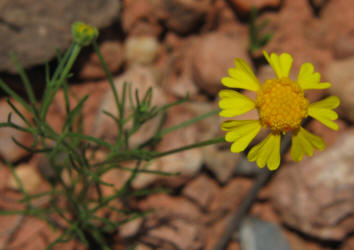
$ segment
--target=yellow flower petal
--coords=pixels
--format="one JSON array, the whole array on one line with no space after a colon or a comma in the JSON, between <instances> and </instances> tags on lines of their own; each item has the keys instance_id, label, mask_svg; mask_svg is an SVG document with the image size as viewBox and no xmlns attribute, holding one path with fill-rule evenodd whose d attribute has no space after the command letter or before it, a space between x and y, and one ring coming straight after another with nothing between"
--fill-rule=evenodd
<instances>
[{"instance_id":1,"label":"yellow flower petal","mask_svg":"<svg viewBox=\"0 0 354 250\"><path fill-rule=\"evenodd\" d=\"M273 53L271 53L270 57L269 55L266 51L263 51L264 56L275 72L278 78L288 77L292 65L293 59L291 55L287 53L283 53L278 56L277 54Z\"/></svg>"},{"instance_id":2,"label":"yellow flower petal","mask_svg":"<svg viewBox=\"0 0 354 250\"><path fill-rule=\"evenodd\" d=\"M279 134L269 134L262 142L253 147L250 151L247 156L249 161L256 161L257 165L262 168L266 165L267 165L270 170L274 170L278 168L280 164L280 145L281 135Z\"/></svg>"},{"instance_id":3,"label":"yellow flower petal","mask_svg":"<svg viewBox=\"0 0 354 250\"><path fill-rule=\"evenodd\" d=\"M236 153L240 152L246 149L249 144L258 133L262 127L259 121L259 120L234 120L230 121L227 121L223 122L221 126L223 130L229 131L230 132L226 133L225 140L229 142L233 142L232 146L231 147L231 152Z\"/></svg>"},{"instance_id":4,"label":"yellow flower petal","mask_svg":"<svg viewBox=\"0 0 354 250\"><path fill-rule=\"evenodd\" d=\"M310 104L308 110L308 114L312 117L316 119L328 127L334 130L338 130L338 125L332 120L337 120L338 116L336 112L331 109L333 109L339 106L340 102L339 98L335 96L330 96L323 100Z\"/></svg>"},{"instance_id":5,"label":"yellow flower petal","mask_svg":"<svg viewBox=\"0 0 354 250\"><path fill-rule=\"evenodd\" d=\"M301 161L302 159L304 154L309 155L307 156L312 156L314 151L313 149L315 148L319 150L323 150L326 146L325 143L322 138L311 133L305 129L301 127L299 128L301 129L297 133L292 136L292 144L291 148L290 153L291 156L294 161Z\"/></svg>"},{"instance_id":6,"label":"yellow flower petal","mask_svg":"<svg viewBox=\"0 0 354 250\"><path fill-rule=\"evenodd\" d=\"M320 83L320 73L316 72L314 72L314 66L310 63L303 63L301 67L298 75L297 82L301 87L303 89L324 89L328 88L332 85L328 82Z\"/></svg>"},{"instance_id":7,"label":"yellow flower petal","mask_svg":"<svg viewBox=\"0 0 354 250\"><path fill-rule=\"evenodd\" d=\"M237 88L246 89L254 91L258 91L260 87L259 81L248 64L242 59L238 58L236 59L235 60L235 64L236 68L231 68L228 70L229 74L230 77L223 77L221 80L222 84L227 87L233 88Z\"/></svg>"},{"instance_id":8,"label":"yellow flower petal","mask_svg":"<svg viewBox=\"0 0 354 250\"><path fill-rule=\"evenodd\" d=\"M231 117L243 114L255 108L255 102L251 99L233 90L222 90L218 93L221 99L219 102L219 106L222 110L219 114L220 116L227 117Z\"/></svg>"}]
</instances>

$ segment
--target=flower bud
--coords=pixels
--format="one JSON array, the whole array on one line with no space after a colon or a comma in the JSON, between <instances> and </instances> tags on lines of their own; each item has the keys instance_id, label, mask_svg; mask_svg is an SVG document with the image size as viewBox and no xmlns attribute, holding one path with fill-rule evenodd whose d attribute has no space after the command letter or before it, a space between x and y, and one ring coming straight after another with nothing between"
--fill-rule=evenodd
<instances>
[{"instance_id":1,"label":"flower bud","mask_svg":"<svg viewBox=\"0 0 354 250\"><path fill-rule=\"evenodd\" d=\"M75 22L72 26L72 32L74 41L78 44L82 46L86 46L93 42L98 36L98 31L96 28L84 23L80 22Z\"/></svg>"}]
</instances>

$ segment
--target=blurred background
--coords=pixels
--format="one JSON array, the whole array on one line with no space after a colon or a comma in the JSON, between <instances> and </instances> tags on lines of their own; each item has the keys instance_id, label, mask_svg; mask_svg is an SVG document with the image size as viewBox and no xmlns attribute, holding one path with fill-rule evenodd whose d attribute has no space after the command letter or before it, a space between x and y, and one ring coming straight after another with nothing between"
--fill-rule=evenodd
<instances>
[{"instance_id":1,"label":"blurred background","mask_svg":"<svg viewBox=\"0 0 354 250\"><path fill-rule=\"evenodd\" d=\"M332 85L331 89L305 93L312 102L329 95L337 95L341 101L338 123L340 131L333 131L313 120L306 126L310 131L324 138L328 148L299 163L292 163L287 154L279 171L261 190L241 226L240 233L235 233L227 249L237 249L350 250L354 249L354 45L354 0L85 0L39 1L31 0L0 0L0 78L22 96L25 92L10 57L13 51L29 76L38 97L42 96L45 84L44 65L47 61L53 70L56 65L56 50L66 51L71 41L71 23L81 20L99 28L99 46L117 85L127 81L143 92L153 86L153 104L161 105L184 98L188 91L190 101L169 111L165 126L171 126L218 108L218 91L223 88L220 81L237 57L243 58L250 64L261 81L276 77L263 58L262 50L279 53L288 52L295 58L290 77L296 81L298 71L302 63L311 62L320 73L322 81L329 81ZM149 169L170 172L181 172L180 176L166 177L140 174L133 184L136 189L153 186L170 188L170 194L155 194L136 200L134 205L142 209L157 209L157 213L133 221L120 228L114 240L116 249L124 249L124 242L137 241L137 250L166 249L212 249L220 238L228 220L248 194L259 172L258 168L244 162L244 154L231 154L228 143L195 149L152 161ZM117 135L109 118L102 115L102 110L115 111L111 90L97 56L89 46L80 54L70 79L73 98L91 94L83 111L85 133L111 140ZM30 144L32 139L26 134L6 128L0 128L0 209L8 208L12 197L18 197L18 188L3 160L12 162L28 191L34 193L45 188L47 165L40 155L32 155L16 146L11 140L12 136L25 145ZM0 249L42 249L55 238L55 233L43 222L33 218L19 220L18 216L0 217ZM215 116L167 135L156 147L162 151L223 135L220 129L222 118ZM50 108L48 122L59 131L64 121L65 106L60 92ZM127 177L123 171L115 170L104 176L106 181L119 187ZM0 121L5 122L11 110L5 100L6 94L0 91ZM133 144L143 141L154 123L136 134ZM63 249L84 249L78 241L61 245ZM256 111L241 118L257 117ZM14 115L13 120L21 124L21 120ZM256 142L262 138L262 134L256 138ZM244 95L252 95L245 90Z\"/></svg>"}]
</instances>

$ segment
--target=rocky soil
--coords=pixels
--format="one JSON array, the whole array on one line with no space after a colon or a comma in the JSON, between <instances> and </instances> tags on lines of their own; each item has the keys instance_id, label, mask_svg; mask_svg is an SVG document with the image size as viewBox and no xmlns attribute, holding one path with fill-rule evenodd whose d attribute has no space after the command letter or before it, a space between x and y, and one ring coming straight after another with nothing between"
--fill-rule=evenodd
<instances>
[{"instance_id":1,"label":"rocky soil","mask_svg":"<svg viewBox=\"0 0 354 250\"><path fill-rule=\"evenodd\" d=\"M249 42L248 34L251 6L256 6L260 12L259 20L270 20L266 30L274 35L264 49L270 52L289 52L295 58L291 76L295 81L300 64L311 61L324 80L331 82L332 87L325 91L308 91L308 98L313 101L332 94L341 98L341 105L337 108L339 131L334 132L313 120L306 126L309 130L323 137L328 148L299 163L288 162L288 154L276 175L263 187L241 227L240 233L236 233L226 249L231 250L241 249L346 250L354 249L354 72L354 0L168 0L105 0L83 1L78 4L74 1L33 1L9 0L0 2L0 77L21 93L19 80L9 59L9 51L14 51L23 65L38 85L35 89L40 92L44 77L38 73L46 61L54 59L56 47L65 50L70 42L70 23L76 20L86 21L100 28L99 46L108 65L114 76L114 82L119 90L124 81L132 82L133 89L145 90L150 87L154 88L153 102L156 106L182 99L189 92L190 102L169 110L165 126L172 126L217 108L217 93L222 87L220 79L233 64L234 58L241 57L251 64L261 82L275 76L261 57L261 51L248 52ZM255 182L259 169L251 164L245 165L243 154L232 154L227 144L195 149L151 161L150 169L169 172L181 172L179 176L163 177L142 173L133 183L133 188L166 187L172 191L168 194L155 194L135 201L137 207L143 210L156 209L154 213L126 224L118 230L113 249L125 249L127 243L138 242L137 250L168 249L212 249L220 238L231 215L237 210ZM83 112L85 133L111 140L117 135L111 120L102 114L102 110L115 112L113 96L97 56L88 48L79 57L71 83L72 90L77 96L90 95ZM33 138L22 132L0 128L0 209L20 208L12 201L19 198L18 188L4 161L10 161L16 165L16 171L30 194L48 190L41 157L30 155L12 142L11 136L25 144L30 144ZM59 234L35 218L12 215L0 217L0 249L42 249ZM219 127L222 119L215 116L167 135L156 147L160 152L222 135ZM49 112L49 122L56 130L61 128L65 111L62 93L58 93ZM131 138L130 145L139 145L158 127L158 120L152 120ZM126 171L112 170L103 179L119 188L126 179ZM1 92L0 103L0 122L6 121L10 108ZM65 249L85 249L79 242L70 242L59 246ZM13 115L13 122L21 123L21 119ZM256 115L251 112L247 117Z\"/></svg>"}]
</instances>

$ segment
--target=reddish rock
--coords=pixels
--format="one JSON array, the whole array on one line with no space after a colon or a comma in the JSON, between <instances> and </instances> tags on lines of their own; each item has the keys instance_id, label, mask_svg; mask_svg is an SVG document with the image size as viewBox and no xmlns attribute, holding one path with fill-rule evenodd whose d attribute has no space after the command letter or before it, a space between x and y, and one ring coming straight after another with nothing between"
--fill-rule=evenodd
<instances>
[{"instance_id":1,"label":"reddish rock","mask_svg":"<svg viewBox=\"0 0 354 250\"><path fill-rule=\"evenodd\" d=\"M328 67L325 73L327 78L332 85L332 86L329 90L331 94L338 96L341 101L340 105L337 109L340 115L353 122L354 120L354 101L353 97L354 93L354 70L353 72L354 64L354 56L341 61L336 61L328 65Z\"/></svg>"},{"instance_id":2,"label":"reddish rock","mask_svg":"<svg viewBox=\"0 0 354 250\"><path fill-rule=\"evenodd\" d=\"M218 181L222 183L226 183L233 175L235 171L236 166L240 158L240 154L236 154L232 153L229 149L229 144L226 144L227 150L222 150L218 149L218 145L209 146L202 149L203 157L207 168L214 173Z\"/></svg>"},{"instance_id":3,"label":"reddish rock","mask_svg":"<svg viewBox=\"0 0 354 250\"><path fill-rule=\"evenodd\" d=\"M123 30L130 35L147 35L158 36L162 32L162 28L158 22L158 17L152 1L148 0L123 0L123 6L124 12L123 10L121 18Z\"/></svg>"},{"instance_id":4,"label":"reddish rock","mask_svg":"<svg viewBox=\"0 0 354 250\"><path fill-rule=\"evenodd\" d=\"M199 93L199 89L195 83L192 75L191 62L190 58L193 56L193 52L190 48L194 43L196 39L194 37L183 39L177 36L170 32L166 37L164 45L165 50L169 52L168 57L168 61L164 64L165 70L164 68L165 75L163 79L163 88L169 93L179 98L184 98L188 92L191 100L195 100Z\"/></svg>"},{"instance_id":5,"label":"reddish rock","mask_svg":"<svg viewBox=\"0 0 354 250\"><path fill-rule=\"evenodd\" d=\"M165 183L169 186L179 186L196 174L202 166L202 155L200 147L173 154L154 160L148 164L148 169L173 173L180 172L179 176L164 177L160 178L158 175L146 174L140 174L134 181L135 185L139 188L148 184L157 179ZM156 151L164 152L192 144L198 142L198 135L199 131L197 125L194 125L173 131L165 135L161 141L156 147ZM180 105L169 110L168 117L164 126L166 128L171 127L194 118L194 113ZM144 185L140 184L144 183Z\"/></svg>"},{"instance_id":6,"label":"reddish rock","mask_svg":"<svg viewBox=\"0 0 354 250\"><path fill-rule=\"evenodd\" d=\"M269 7L275 8L280 7L282 0L230 0L230 2L234 8L241 12L250 12L251 8L251 7L255 7L258 9Z\"/></svg>"},{"instance_id":7,"label":"reddish rock","mask_svg":"<svg viewBox=\"0 0 354 250\"><path fill-rule=\"evenodd\" d=\"M194 201L201 207L205 209L209 204L211 201L215 196L219 190L219 188L217 184L214 180L210 178L205 175L200 175L190 182L188 184L182 191L183 195L189 198Z\"/></svg>"},{"instance_id":8,"label":"reddish rock","mask_svg":"<svg viewBox=\"0 0 354 250\"><path fill-rule=\"evenodd\" d=\"M228 68L234 67L234 62L235 58L239 57L249 62L247 52L247 40L243 37L236 33L231 34L227 33L213 32L200 37L194 44L193 50L192 62L193 76L195 81L199 88L211 95L216 95L219 90L223 88L223 87L220 81L222 77L227 75Z\"/></svg>"},{"instance_id":9,"label":"reddish rock","mask_svg":"<svg viewBox=\"0 0 354 250\"><path fill-rule=\"evenodd\" d=\"M109 196L114 194L117 190L121 189L130 176L130 172L129 171L125 171L118 168L112 168L112 169L106 172L101 176L101 180L106 183L112 184L114 186L101 185L102 193L105 196Z\"/></svg>"},{"instance_id":10,"label":"reddish rock","mask_svg":"<svg viewBox=\"0 0 354 250\"><path fill-rule=\"evenodd\" d=\"M280 11L275 13L275 12L266 13L259 18L262 19L269 19L270 21L267 30L274 35L264 49L270 52L274 52L278 53L287 52L291 54L294 58L293 66L296 73L300 66L300 65L306 62L314 63L316 71L321 72L326 63L331 60L332 56L329 47L320 46L315 42L317 38L314 38L319 20L315 18L308 0L298 0L296 1L284 1L284 2Z\"/></svg>"},{"instance_id":11,"label":"reddish rock","mask_svg":"<svg viewBox=\"0 0 354 250\"><path fill-rule=\"evenodd\" d=\"M353 56L353 48L350 44L348 48L348 42L354 40L354 17L352 13L354 6L354 2L350 0L338 0L336 1L330 1L326 4L321 12L320 17L318 24L313 27L311 36L316 43L320 48L328 48L333 49L335 56L343 58Z\"/></svg>"},{"instance_id":12,"label":"reddish rock","mask_svg":"<svg viewBox=\"0 0 354 250\"><path fill-rule=\"evenodd\" d=\"M29 154L29 152L18 146L13 142L12 137L13 137L18 141L23 144L28 146L32 143L33 139L32 135L28 133L22 131L7 127L0 127L0 157L9 161L16 161L25 156ZM0 99L0 123L6 123L8 118L8 114L12 112L11 121L15 124L22 127L27 127L26 123L15 113L5 100L6 99ZM24 116L29 122L32 116L29 111L24 108L18 103L12 99L11 100L16 107Z\"/></svg>"},{"instance_id":13,"label":"reddish rock","mask_svg":"<svg viewBox=\"0 0 354 250\"><path fill-rule=\"evenodd\" d=\"M244 28L237 19L234 12L227 1L221 0L218 0L214 1L214 6L210 9L209 14L209 19L213 18L210 22L215 22L209 25L210 27L212 25L217 27L215 28L221 31L234 30L239 28L242 29Z\"/></svg>"},{"instance_id":14,"label":"reddish rock","mask_svg":"<svg viewBox=\"0 0 354 250\"><path fill-rule=\"evenodd\" d=\"M243 178L234 178L222 189L211 203L210 206L210 211L215 211L219 210L224 211L234 211L239 205L242 200L249 190L252 184L252 180L251 179Z\"/></svg>"},{"instance_id":15,"label":"reddish rock","mask_svg":"<svg viewBox=\"0 0 354 250\"><path fill-rule=\"evenodd\" d=\"M11 171L10 171L9 167L6 166L1 163L0 164L0 190L1 190L5 188L6 188L7 184L7 180L9 179L11 175Z\"/></svg>"},{"instance_id":16,"label":"reddish rock","mask_svg":"<svg viewBox=\"0 0 354 250\"><path fill-rule=\"evenodd\" d=\"M119 227L119 236L123 238L127 238L132 237L137 234L139 230L142 226L143 220L143 218L137 218L133 220L126 223L125 223Z\"/></svg>"},{"instance_id":17,"label":"reddish rock","mask_svg":"<svg viewBox=\"0 0 354 250\"><path fill-rule=\"evenodd\" d=\"M15 236L8 244L7 246L9 249L21 247L21 249L44 249L61 234L59 231L53 231L46 222L40 220L36 218L26 217L22 222L17 232L14 234ZM66 243L59 243L55 245L54 249L83 250L86 248L76 240L73 240ZM13 224L5 225L6 230L12 230ZM5 239L12 234L3 234ZM19 217L17 217L18 222Z\"/></svg>"},{"instance_id":18,"label":"reddish rock","mask_svg":"<svg viewBox=\"0 0 354 250\"><path fill-rule=\"evenodd\" d=\"M118 42L106 41L101 44L99 48L106 63L110 72L116 72L122 65L124 58L124 53L122 45ZM106 78L106 74L104 70L96 53L92 53L88 61L84 65L80 72L79 76L84 79L93 79Z\"/></svg>"},{"instance_id":19,"label":"reddish rock","mask_svg":"<svg viewBox=\"0 0 354 250\"><path fill-rule=\"evenodd\" d=\"M184 34L192 31L198 27L203 21L209 8L212 1L210 0L202 0L198 1L192 0L174 0L168 1L158 0L153 3L155 4L154 8L158 13L159 17L164 23L168 28L176 32Z\"/></svg>"},{"instance_id":20,"label":"reddish rock","mask_svg":"<svg viewBox=\"0 0 354 250\"><path fill-rule=\"evenodd\" d=\"M196 205L184 198L180 197L171 197L164 194L150 196L140 204L142 209L153 209L157 212L152 213L145 218L145 225L147 229L141 237L145 239L149 242L154 241L155 244L163 249L170 249L172 244L181 249L200 249L202 246L202 238L200 234L201 226L200 220L201 214Z\"/></svg>"},{"instance_id":21,"label":"reddish rock","mask_svg":"<svg viewBox=\"0 0 354 250\"><path fill-rule=\"evenodd\" d=\"M354 208L354 201L352 193L354 186L353 155L350 149L354 147L354 131L348 131L343 133L338 139L335 145L314 157L295 164L283 167L272 182L273 191L272 196L273 203L284 222L297 230L301 231L312 236L327 240L341 240L354 229L354 218L352 212Z\"/></svg>"},{"instance_id":22,"label":"reddish rock","mask_svg":"<svg viewBox=\"0 0 354 250\"><path fill-rule=\"evenodd\" d=\"M350 237L344 241L344 242L340 249L343 250L350 250L354 249L354 236L352 236Z\"/></svg>"},{"instance_id":23,"label":"reddish rock","mask_svg":"<svg viewBox=\"0 0 354 250\"><path fill-rule=\"evenodd\" d=\"M225 216L227 217L221 219L219 218L212 224L207 225L204 229L205 231L205 240L204 249L207 250L212 250L220 238L225 229L227 223L229 218L229 216Z\"/></svg>"},{"instance_id":24,"label":"reddish rock","mask_svg":"<svg viewBox=\"0 0 354 250\"><path fill-rule=\"evenodd\" d=\"M340 36L334 41L333 48L333 56L337 59L344 59L349 57L354 56L354 35L352 35L353 32L348 33L350 34L345 34L341 36Z\"/></svg>"},{"instance_id":25,"label":"reddish rock","mask_svg":"<svg viewBox=\"0 0 354 250\"><path fill-rule=\"evenodd\" d=\"M268 201L262 202L263 201L254 203L251 209L250 214L253 215L258 218L268 222L273 222L271 223L279 225L281 224L279 218L275 212L273 206L272 208L272 204Z\"/></svg>"},{"instance_id":26,"label":"reddish rock","mask_svg":"<svg viewBox=\"0 0 354 250\"><path fill-rule=\"evenodd\" d=\"M239 243L235 241L231 241L228 246L227 249L228 250L241 250L241 247Z\"/></svg>"}]
</instances>

